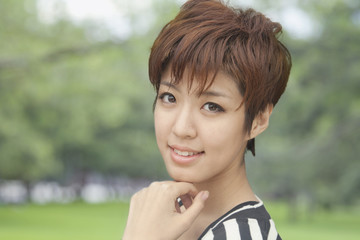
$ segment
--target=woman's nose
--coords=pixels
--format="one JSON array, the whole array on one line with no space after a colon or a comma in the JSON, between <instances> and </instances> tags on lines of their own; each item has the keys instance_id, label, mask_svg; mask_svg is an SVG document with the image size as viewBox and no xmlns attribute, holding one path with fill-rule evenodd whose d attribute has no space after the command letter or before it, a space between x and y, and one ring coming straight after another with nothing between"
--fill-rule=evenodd
<instances>
[{"instance_id":1,"label":"woman's nose","mask_svg":"<svg viewBox=\"0 0 360 240\"><path fill-rule=\"evenodd\" d=\"M173 132L177 137L182 138L192 138L196 137L197 133L194 120L194 115L189 107L184 106L180 109L179 110L174 121L173 130Z\"/></svg>"}]
</instances>

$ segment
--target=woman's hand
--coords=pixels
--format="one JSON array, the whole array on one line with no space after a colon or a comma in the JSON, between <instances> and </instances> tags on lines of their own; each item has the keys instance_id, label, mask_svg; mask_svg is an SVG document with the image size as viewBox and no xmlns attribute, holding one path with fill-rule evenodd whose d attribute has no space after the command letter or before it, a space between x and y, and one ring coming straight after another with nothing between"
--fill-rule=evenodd
<instances>
[{"instance_id":1,"label":"woman's hand","mask_svg":"<svg viewBox=\"0 0 360 240\"><path fill-rule=\"evenodd\" d=\"M198 192L194 185L190 183L180 182L153 182L148 188L144 188L133 196L131 200L129 214L123 240L132 240L153 239L160 240L164 239L168 240L172 239L176 239L182 235L187 230L188 230L204 206L205 201L208 197L208 192L206 191ZM186 210L180 211L177 201L178 196L183 199Z\"/></svg>"}]
</instances>

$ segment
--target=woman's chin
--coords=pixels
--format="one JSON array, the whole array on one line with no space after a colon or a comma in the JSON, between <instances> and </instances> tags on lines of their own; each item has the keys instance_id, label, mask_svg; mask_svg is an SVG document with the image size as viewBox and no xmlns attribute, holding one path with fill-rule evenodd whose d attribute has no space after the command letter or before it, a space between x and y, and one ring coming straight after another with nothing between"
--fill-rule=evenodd
<instances>
[{"instance_id":1,"label":"woman's chin","mask_svg":"<svg viewBox=\"0 0 360 240\"><path fill-rule=\"evenodd\" d=\"M202 182L204 176L201 176L203 175L199 173L198 169L194 168L187 168L171 165L173 164L166 164L166 168L169 175L174 181L181 182L197 183Z\"/></svg>"},{"instance_id":2,"label":"woman's chin","mask_svg":"<svg viewBox=\"0 0 360 240\"><path fill-rule=\"evenodd\" d=\"M196 177L194 177L188 174L173 173L169 172L170 177L175 181L178 182L182 182L195 183L197 181Z\"/></svg>"}]
</instances>

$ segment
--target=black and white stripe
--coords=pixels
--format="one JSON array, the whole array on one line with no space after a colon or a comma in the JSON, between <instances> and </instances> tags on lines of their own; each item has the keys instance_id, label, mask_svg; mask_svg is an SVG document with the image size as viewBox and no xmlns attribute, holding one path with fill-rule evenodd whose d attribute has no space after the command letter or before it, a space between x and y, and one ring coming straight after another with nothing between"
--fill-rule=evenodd
<instances>
[{"instance_id":1,"label":"black and white stripe","mask_svg":"<svg viewBox=\"0 0 360 240\"><path fill-rule=\"evenodd\" d=\"M271 219L262 202L248 202L238 205L209 226L200 237L199 240L281 240L281 238L277 232L273 220Z\"/></svg>"}]
</instances>

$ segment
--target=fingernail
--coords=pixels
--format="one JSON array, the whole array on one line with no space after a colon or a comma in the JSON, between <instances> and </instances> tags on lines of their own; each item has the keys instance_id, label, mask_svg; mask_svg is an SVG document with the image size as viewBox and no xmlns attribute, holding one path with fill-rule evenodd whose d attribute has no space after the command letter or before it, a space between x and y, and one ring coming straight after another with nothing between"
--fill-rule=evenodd
<instances>
[{"instance_id":1,"label":"fingernail","mask_svg":"<svg viewBox=\"0 0 360 240\"><path fill-rule=\"evenodd\" d=\"M204 201L208 199L209 195L209 192L207 191L203 191L201 195L202 200L204 200Z\"/></svg>"}]
</instances>

